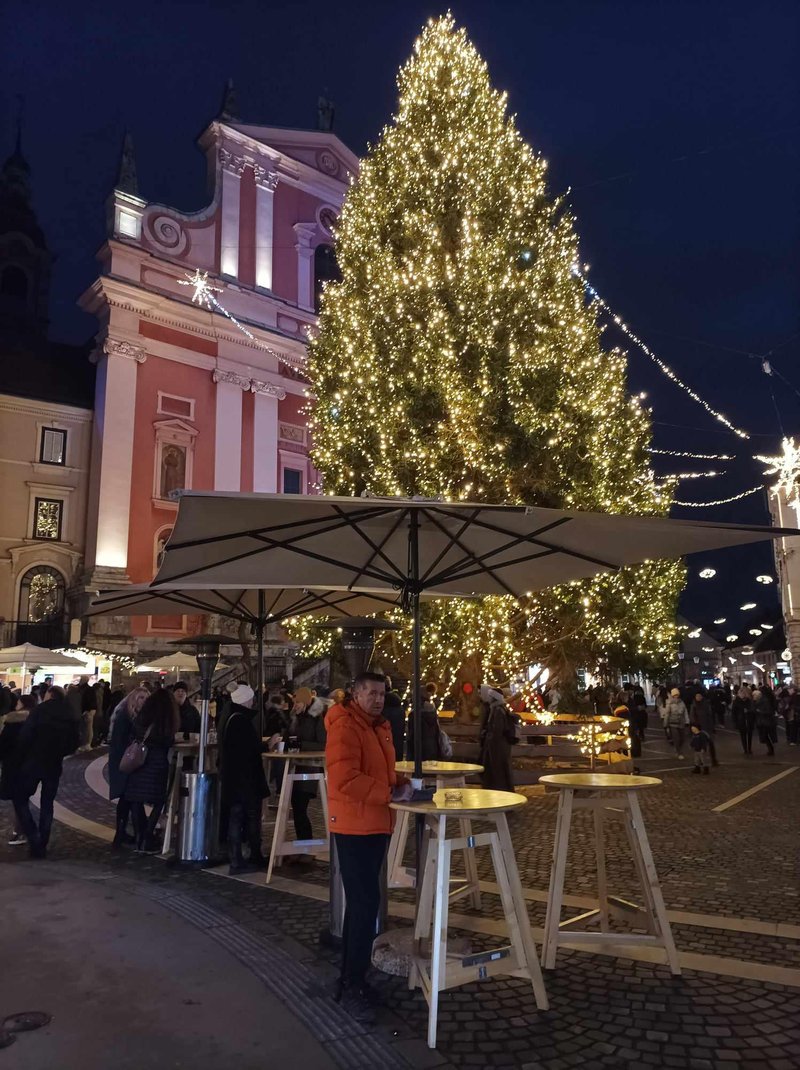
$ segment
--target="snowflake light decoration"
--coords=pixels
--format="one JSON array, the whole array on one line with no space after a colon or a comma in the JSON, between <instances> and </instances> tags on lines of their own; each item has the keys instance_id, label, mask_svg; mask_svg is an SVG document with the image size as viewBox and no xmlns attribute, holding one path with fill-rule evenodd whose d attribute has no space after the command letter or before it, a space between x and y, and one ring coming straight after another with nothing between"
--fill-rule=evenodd
<instances>
[{"instance_id":1,"label":"snowflake light decoration","mask_svg":"<svg viewBox=\"0 0 800 1070\"><path fill-rule=\"evenodd\" d=\"M713 578L716 574L716 570L712 568L705 568L701 570L700 569L699 574L700 578L707 579Z\"/></svg>"},{"instance_id":2,"label":"snowflake light decoration","mask_svg":"<svg viewBox=\"0 0 800 1070\"><path fill-rule=\"evenodd\" d=\"M741 611L747 611L756 608L756 603L748 602L740 606Z\"/></svg>"},{"instance_id":3,"label":"snowflake light decoration","mask_svg":"<svg viewBox=\"0 0 800 1070\"><path fill-rule=\"evenodd\" d=\"M782 455L773 457L756 455L756 459L761 461L769 466L765 471L765 475L773 475L777 478L770 489L773 495L777 496L782 490L785 494L788 504L800 512L800 444L796 444L794 439L784 437L782 441Z\"/></svg>"},{"instance_id":4,"label":"snowflake light decoration","mask_svg":"<svg viewBox=\"0 0 800 1070\"><path fill-rule=\"evenodd\" d=\"M766 574L762 574L755 577L757 582L764 585L768 585L773 583L773 577Z\"/></svg>"},{"instance_id":5,"label":"snowflake light decoration","mask_svg":"<svg viewBox=\"0 0 800 1070\"><path fill-rule=\"evenodd\" d=\"M712 622L716 625L722 624L726 622L726 618L722 617L723 618L717 618Z\"/></svg>"},{"instance_id":6,"label":"snowflake light decoration","mask_svg":"<svg viewBox=\"0 0 800 1070\"><path fill-rule=\"evenodd\" d=\"M185 280L178 280L179 285L193 287L192 303L210 308L217 303L212 293L221 293L223 288L212 286L208 280L208 272L201 272L198 268L193 272L185 272Z\"/></svg>"}]
</instances>

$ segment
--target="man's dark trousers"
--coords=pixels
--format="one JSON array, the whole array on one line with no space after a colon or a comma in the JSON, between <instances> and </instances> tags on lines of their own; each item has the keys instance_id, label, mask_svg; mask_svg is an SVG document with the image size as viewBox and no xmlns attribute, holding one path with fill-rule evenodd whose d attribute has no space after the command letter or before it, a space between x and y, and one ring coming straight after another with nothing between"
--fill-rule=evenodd
<instances>
[{"instance_id":1,"label":"man's dark trousers","mask_svg":"<svg viewBox=\"0 0 800 1070\"><path fill-rule=\"evenodd\" d=\"M390 837L384 834L357 835L333 834L346 898L346 906L343 935L341 979L346 986L358 988L363 985L371 962L371 955L380 904L380 875Z\"/></svg>"}]
</instances>

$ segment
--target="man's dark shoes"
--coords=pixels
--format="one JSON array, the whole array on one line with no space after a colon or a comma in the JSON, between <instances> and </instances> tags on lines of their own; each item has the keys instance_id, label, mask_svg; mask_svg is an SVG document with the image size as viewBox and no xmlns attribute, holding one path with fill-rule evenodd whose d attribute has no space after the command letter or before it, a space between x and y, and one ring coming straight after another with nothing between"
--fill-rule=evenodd
<instances>
[{"instance_id":1,"label":"man's dark shoes","mask_svg":"<svg viewBox=\"0 0 800 1070\"><path fill-rule=\"evenodd\" d=\"M342 992L341 1001L342 1009L355 1020L363 1024L373 1024L376 1018L375 1010L370 998L367 986L345 986Z\"/></svg>"}]
</instances>

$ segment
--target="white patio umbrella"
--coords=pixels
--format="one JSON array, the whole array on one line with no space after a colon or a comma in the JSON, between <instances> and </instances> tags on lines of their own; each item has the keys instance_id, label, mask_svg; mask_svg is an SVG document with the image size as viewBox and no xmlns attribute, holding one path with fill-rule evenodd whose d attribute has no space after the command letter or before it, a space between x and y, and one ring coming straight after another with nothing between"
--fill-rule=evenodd
<instances>
[{"instance_id":1,"label":"white patio umbrella","mask_svg":"<svg viewBox=\"0 0 800 1070\"><path fill-rule=\"evenodd\" d=\"M23 689L25 676L33 673L40 668L72 668L77 672L86 672L86 664L77 659L52 650L26 643L16 646L0 649L0 671L6 671L19 668L23 678Z\"/></svg>"},{"instance_id":2,"label":"white patio umbrella","mask_svg":"<svg viewBox=\"0 0 800 1070\"><path fill-rule=\"evenodd\" d=\"M180 651L176 651L137 667L136 672L160 671L164 670L175 673L182 672L198 673L198 664L195 656ZM218 662L217 669L222 663Z\"/></svg>"},{"instance_id":3,"label":"white patio umbrella","mask_svg":"<svg viewBox=\"0 0 800 1070\"><path fill-rule=\"evenodd\" d=\"M523 597L538 590L657 558L675 558L697 552L800 533L792 529L671 520L667 518L611 515L523 506L500 506L425 500L196 492L182 493L175 526L155 583L223 589L278 585L346 590L400 592L404 609L414 618L412 690L416 741L421 740L420 661L420 595L431 590L446 596L503 595ZM419 776L419 750L415 756Z\"/></svg>"},{"instance_id":4,"label":"white patio umbrella","mask_svg":"<svg viewBox=\"0 0 800 1070\"><path fill-rule=\"evenodd\" d=\"M294 588L223 589L219 590L176 586L133 585L128 587L99 592L90 604L87 616L109 615L128 616L185 613L216 614L251 625L255 633L257 646L258 694L263 690L263 655L265 626L301 615L359 617L398 609L400 596L394 592L367 594L344 591L306 590ZM196 672L196 660L192 659L194 665L186 667Z\"/></svg>"}]
</instances>

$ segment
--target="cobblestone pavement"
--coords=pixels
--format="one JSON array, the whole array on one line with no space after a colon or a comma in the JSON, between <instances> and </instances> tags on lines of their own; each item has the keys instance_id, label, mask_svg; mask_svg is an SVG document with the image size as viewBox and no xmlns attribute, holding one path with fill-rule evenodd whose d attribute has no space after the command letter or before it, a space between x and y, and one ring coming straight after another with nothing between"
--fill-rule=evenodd
<instances>
[{"instance_id":1,"label":"cobblestone pavement","mask_svg":"<svg viewBox=\"0 0 800 1070\"><path fill-rule=\"evenodd\" d=\"M780 745L775 759L740 757L735 734L717 734L721 765L706 778L692 775L690 759L679 764L653 732L641 764L642 771L662 770L663 787L642 794L646 823L669 911L682 912L673 929L679 952L701 955L711 968L673 978L661 964L562 950L557 969L545 975L552 1010L537 1013L528 984L518 979L496 980L443 994L440 1011L438 1051L430 1053L424 1042L427 1008L419 992L409 993L404 981L381 976L378 981L386 1006L370 1035L372 1055L344 1052L341 1066L376 1065L428 1068L494 1067L518 1070L667 1067L714 1070L735 1065L752 1070L800 1069L800 949L797 823L800 771L796 771L719 814L712 809L800 762L800 751ZM81 867L171 901L191 901L199 911L213 911L259 946L288 945L310 979L304 993L310 1007L329 1005L326 986L335 975L335 958L319 946L318 937L327 920L327 904L311 895L324 896L325 865L302 877L310 894L295 895L202 872L180 870L160 860L129 854L113 857L103 841L59 823L47 866ZM555 799L533 788L530 805L512 820L512 833L533 926L542 926L555 816ZM112 807L86 782L86 768L99 753L66 762L60 805L108 828ZM565 890L575 897L592 896L594 880L593 835L584 814L577 814ZM608 843L610 885L627 897L635 891L623 841ZM469 928L478 915L460 902L457 917L474 949L490 946L494 939ZM501 913L498 897L486 893L480 918L498 920ZM6 848L3 834L0 861L28 865L21 848ZM794 970L792 984L777 984L769 979L771 966ZM745 977L714 972L719 957L728 961ZM9 831L9 809L1 808L0 832ZM481 878L494 879L489 868L481 861ZM242 943L243 961L257 959ZM392 897L402 905L409 894Z\"/></svg>"}]
</instances>

